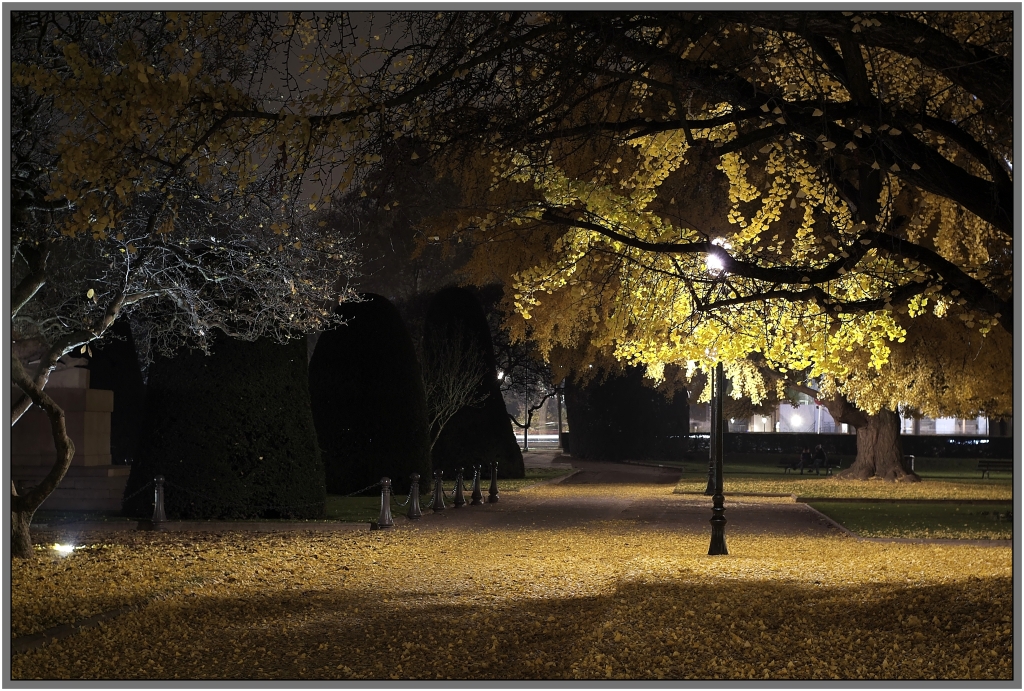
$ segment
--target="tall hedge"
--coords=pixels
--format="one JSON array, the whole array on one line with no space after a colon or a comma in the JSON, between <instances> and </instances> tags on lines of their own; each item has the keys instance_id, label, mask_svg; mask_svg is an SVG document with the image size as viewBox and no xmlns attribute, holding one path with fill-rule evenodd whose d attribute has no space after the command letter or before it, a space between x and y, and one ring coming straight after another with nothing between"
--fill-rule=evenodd
<instances>
[{"instance_id":1,"label":"tall hedge","mask_svg":"<svg viewBox=\"0 0 1024 691\"><path fill-rule=\"evenodd\" d=\"M320 335L309 364L310 400L319 443L323 454L328 493L344 494L353 492L378 481L384 476L391 478L396 493L408 492L410 473L419 473L427 481L430 472L425 399L420 369L411 338L396 308L386 298L373 294L363 294L364 302L342 304L338 310L348 323Z\"/></svg>"},{"instance_id":2,"label":"tall hedge","mask_svg":"<svg viewBox=\"0 0 1024 691\"><path fill-rule=\"evenodd\" d=\"M567 380L565 390L566 411L570 432L570 453L573 457L597 460L619 461L626 460L656 460L682 458L686 455L689 427L689 406L685 392L679 392L670 400L661 393L643 384L643 369L630 367L623 373L582 386L571 379Z\"/></svg>"},{"instance_id":3,"label":"tall hedge","mask_svg":"<svg viewBox=\"0 0 1024 691\"><path fill-rule=\"evenodd\" d=\"M111 417L111 455L113 464L131 463L135 457L143 422L146 388L141 371L130 326L125 320L119 320L113 325L112 332L115 337L92 347L92 356L89 363L91 388L114 391L114 407Z\"/></svg>"},{"instance_id":4,"label":"tall hedge","mask_svg":"<svg viewBox=\"0 0 1024 691\"><path fill-rule=\"evenodd\" d=\"M457 287L449 287L438 292L431 301L424 323L424 353L430 352L429 341L453 334L468 336L467 340L478 347L487 372L479 385L481 394L486 396L482 405L464 408L453 416L442 430L433 450L433 466L445 471L447 477L460 467L465 467L468 476L470 466L481 464L487 466L497 460L499 476L507 478L520 478L525 476L523 457L515 437L497 379L495 358L489 328L480 302L470 291Z\"/></svg>"},{"instance_id":5,"label":"tall hedge","mask_svg":"<svg viewBox=\"0 0 1024 691\"><path fill-rule=\"evenodd\" d=\"M128 498L156 475L163 474L168 482L165 495L167 518L310 518L323 517L326 497L323 466L318 449L309 401L305 339L296 339L283 346L264 338L250 343L221 337L213 344L211 356L189 350L171 358L158 358L150 368L142 438L125 493ZM150 515L153 491L147 490L125 501L125 511L131 515Z\"/></svg>"}]
</instances>

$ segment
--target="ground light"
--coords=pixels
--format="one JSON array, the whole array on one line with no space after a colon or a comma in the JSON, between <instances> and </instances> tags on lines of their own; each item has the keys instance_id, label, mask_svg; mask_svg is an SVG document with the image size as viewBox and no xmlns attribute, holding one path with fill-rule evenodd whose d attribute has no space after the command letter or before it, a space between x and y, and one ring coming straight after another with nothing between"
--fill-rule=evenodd
<instances>
[{"instance_id":1,"label":"ground light","mask_svg":"<svg viewBox=\"0 0 1024 691\"><path fill-rule=\"evenodd\" d=\"M53 545L54 550L61 554L69 554L76 549L76 546L71 544L60 544L58 543Z\"/></svg>"}]
</instances>

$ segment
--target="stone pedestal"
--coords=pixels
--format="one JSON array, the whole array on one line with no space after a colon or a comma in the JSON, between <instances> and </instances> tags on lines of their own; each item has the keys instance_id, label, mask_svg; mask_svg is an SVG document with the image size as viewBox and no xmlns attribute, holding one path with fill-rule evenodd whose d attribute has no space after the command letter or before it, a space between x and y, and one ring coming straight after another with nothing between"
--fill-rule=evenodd
<instances>
[{"instance_id":1,"label":"stone pedestal","mask_svg":"<svg viewBox=\"0 0 1024 691\"><path fill-rule=\"evenodd\" d=\"M65 478L40 508L44 510L94 510L115 511L121 509L121 500L130 470L129 466L115 466L111 464L110 441L110 421L114 403L112 391L74 387L46 387L46 393L64 410L67 430L75 446L75 454ZM11 451L12 477L17 487L26 489L39 483L52 468L56 456L49 420L43 411L33 406L11 430ZM82 380L67 383L87 385L87 377Z\"/></svg>"}]
</instances>

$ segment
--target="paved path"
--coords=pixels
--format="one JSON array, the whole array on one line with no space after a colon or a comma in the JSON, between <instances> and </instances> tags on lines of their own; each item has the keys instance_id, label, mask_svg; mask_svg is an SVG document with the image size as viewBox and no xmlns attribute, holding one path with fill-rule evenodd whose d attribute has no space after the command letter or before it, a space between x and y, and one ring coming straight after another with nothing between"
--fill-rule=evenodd
<instances>
[{"instance_id":1,"label":"paved path","mask_svg":"<svg viewBox=\"0 0 1024 691\"><path fill-rule=\"evenodd\" d=\"M423 519L415 522L416 527L427 530L456 527L474 527L540 530L547 528L580 526L597 521L625 521L653 529L697 533L710 532L711 497L671 494L671 489L679 480L680 470L671 468L579 460L559 455L556 450L530 451L523 457L527 467L541 468L570 466L577 472L560 482L564 485L588 486L590 490L575 496L568 493L552 494L528 490L502 493L498 503L475 507L447 508L441 512L426 511ZM820 514L804 504L760 501L726 496L727 533L769 533L839 535L843 533ZM638 498L627 488L644 485L665 491ZM396 528L409 527L412 522L401 516L395 516Z\"/></svg>"}]
</instances>

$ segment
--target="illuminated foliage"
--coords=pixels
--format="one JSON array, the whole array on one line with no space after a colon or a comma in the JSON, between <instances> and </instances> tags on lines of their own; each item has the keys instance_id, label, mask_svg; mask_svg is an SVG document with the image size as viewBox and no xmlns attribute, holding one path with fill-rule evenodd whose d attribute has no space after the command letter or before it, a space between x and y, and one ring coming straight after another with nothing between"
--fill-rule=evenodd
<instances>
[{"instance_id":1,"label":"illuminated foliage","mask_svg":"<svg viewBox=\"0 0 1024 691\"><path fill-rule=\"evenodd\" d=\"M1008 339L990 337L1012 333L1012 123L1008 106L1010 17L1000 13L694 13L543 15L554 32L537 52L519 51L549 109L519 114L495 105L489 139L480 136L475 155L453 160L445 172L460 171L471 194L463 208L436 223L439 235L477 244L469 276L506 276L508 304L522 317L510 325L520 337L537 340L545 351L586 341L659 377L668 363L704 370L723 359L735 394L761 401L768 386L760 371L764 365L850 399L866 413L906 406L954 414L1001 413L1010 408L1010 378L988 376L1000 361L1008 367ZM958 360L963 375L942 375L946 360ZM945 376L956 377L957 384L926 385ZM973 348L983 359L960 357Z\"/></svg>"}]
</instances>

